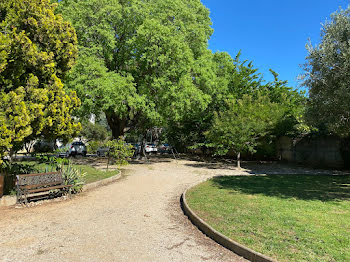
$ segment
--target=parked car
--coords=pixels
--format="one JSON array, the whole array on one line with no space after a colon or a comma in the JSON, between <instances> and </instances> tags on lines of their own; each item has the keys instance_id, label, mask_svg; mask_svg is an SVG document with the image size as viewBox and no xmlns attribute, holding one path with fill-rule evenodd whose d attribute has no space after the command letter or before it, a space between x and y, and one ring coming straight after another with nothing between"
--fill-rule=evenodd
<instances>
[{"instance_id":1,"label":"parked car","mask_svg":"<svg viewBox=\"0 0 350 262\"><path fill-rule=\"evenodd\" d=\"M157 153L158 150L156 146L154 145L156 144L150 143L146 143L145 146L145 152L149 154L153 153Z\"/></svg>"},{"instance_id":2,"label":"parked car","mask_svg":"<svg viewBox=\"0 0 350 262\"><path fill-rule=\"evenodd\" d=\"M168 144L162 144L158 146L158 152L162 154L164 153L168 153L168 154L172 153L172 146L171 146Z\"/></svg>"},{"instance_id":3,"label":"parked car","mask_svg":"<svg viewBox=\"0 0 350 262\"><path fill-rule=\"evenodd\" d=\"M86 156L87 154L87 148L83 142L79 141L80 142L74 142L63 147L66 150L65 155L66 157L80 155Z\"/></svg>"},{"instance_id":4,"label":"parked car","mask_svg":"<svg viewBox=\"0 0 350 262\"><path fill-rule=\"evenodd\" d=\"M109 151L109 147L100 147L98 148L96 153L98 157L106 156Z\"/></svg>"}]
</instances>

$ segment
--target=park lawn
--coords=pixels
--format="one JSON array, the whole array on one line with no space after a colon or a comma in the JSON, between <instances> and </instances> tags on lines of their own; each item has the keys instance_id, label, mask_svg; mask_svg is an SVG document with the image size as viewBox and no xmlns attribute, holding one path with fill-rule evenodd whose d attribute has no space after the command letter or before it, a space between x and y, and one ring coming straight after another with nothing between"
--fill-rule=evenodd
<instances>
[{"instance_id":1,"label":"park lawn","mask_svg":"<svg viewBox=\"0 0 350 262\"><path fill-rule=\"evenodd\" d=\"M120 173L120 171L118 170L110 171L100 170L88 165L74 165L78 168L81 169L82 172L85 173L85 181L86 183L90 183L105 179L116 175Z\"/></svg>"},{"instance_id":2,"label":"park lawn","mask_svg":"<svg viewBox=\"0 0 350 262\"><path fill-rule=\"evenodd\" d=\"M195 212L215 229L232 239L257 251L281 261L350 261L350 176L306 175L269 175L265 176L236 176L216 177L189 190L186 196L189 205Z\"/></svg>"}]
</instances>

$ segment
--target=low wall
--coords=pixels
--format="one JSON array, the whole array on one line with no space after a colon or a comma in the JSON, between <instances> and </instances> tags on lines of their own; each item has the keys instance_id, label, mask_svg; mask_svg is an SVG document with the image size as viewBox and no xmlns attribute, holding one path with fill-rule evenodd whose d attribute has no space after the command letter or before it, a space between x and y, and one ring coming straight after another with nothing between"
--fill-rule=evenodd
<instances>
[{"instance_id":1,"label":"low wall","mask_svg":"<svg viewBox=\"0 0 350 262\"><path fill-rule=\"evenodd\" d=\"M285 160L291 162L315 166L318 166L334 168L343 168L345 165L344 155L342 143L342 139L338 137L334 136L319 136L315 137L309 136L301 139L294 139L287 137L281 137L277 144L277 151L280 159Z\"/></svg>"}]
</instances>

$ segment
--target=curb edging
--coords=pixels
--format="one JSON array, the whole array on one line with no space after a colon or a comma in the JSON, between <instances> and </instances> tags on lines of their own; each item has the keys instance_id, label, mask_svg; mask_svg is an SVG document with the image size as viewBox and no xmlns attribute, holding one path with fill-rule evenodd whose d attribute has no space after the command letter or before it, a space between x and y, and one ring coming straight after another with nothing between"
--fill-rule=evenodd
<instances>
[{"instance_id":1,"label":"curb edging","mask_svg":"<svg viewBox=\"0 0 350 262\"><path fill-rule=\"evenodd\" d=\"M180 200L183 210L185 214L195 226L205 234L216 242L228 249L241 256L253 262L278 262L271 258L253 250L229 238L217 231L208 224L201 219L188 205L186 199L186 194L188 190L196 186L197 185L189 187L182 195ZM199 184L203 182L202 180Z\"/></svg>"},{"instance_id":2,"label":"curb edging","mask_svg":"<svg viewBox=\"0 0 350 262\"><path fill-rule=\"evenodd\" d=\"M111 183L118 180L122 177L121 172L120 170L119 173L117 175L101 180L87 184L86 184L83 186L81 191L83 192L97 188ZM17 201L17 197L15 196L4 196L0 198L0 207L7 207L11 206L16 205Z\"/></svg>"}]
</instances>

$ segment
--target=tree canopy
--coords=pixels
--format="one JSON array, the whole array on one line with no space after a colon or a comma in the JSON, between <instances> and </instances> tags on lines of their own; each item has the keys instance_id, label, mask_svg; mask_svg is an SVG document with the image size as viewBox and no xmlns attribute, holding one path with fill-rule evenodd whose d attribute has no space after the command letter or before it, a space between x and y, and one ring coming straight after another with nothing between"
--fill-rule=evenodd
<instances>
[{"instance_id":1,"label":"tree canopy","mask_svg":"<svg viewBox=\"0 0 350 262\"><path fill-rule=\"evenodd\" d=\"M17 143L22 143L26 139L43 135L54 138L73 135L79 128L80 124L74 122L71 116L72 110L78 106L80 102L75 92L65 93L61 80L71 68L77 55L77 41L75 31L68 22L64 21L62 17L54 14L55 5L48 0L9 0L0 2L0 128L0 157Z\"/></svg>"},{"instance_id":2,"label":"tree canopy","mask_svg":"<svg viewBox=\"0 0 350 262\"><path fill-rule=\"evenodd\" d=\"M307 44L308 54L305 66L305 79L304 83L309 89L309 101L306 115L309 122L319 127L324 127L329 131L344 136L350 135L350 106L349 102L350 98L350 47L349 43L350 39L350 8L336 12L331 15L331 19L326 21L321 31L321 43L313 47L311 43Z\"/></svg>"},{"instance_id":3,"label":"tree canopy","mask_svg":"<svg viewBox=\"0 0 350 262\"><path fill-rule=\"evenodd\" d=\"M205 147L212 146L218 151L224 144L215 138L215 127L226 124L236 131L236 123L242 123L241 130L254 129L250 140L254 141L265 134L274 133L274 137L285 135L293 135L299 132L300 117L303 113L305 99L302 94L288 87L287 82L279 79L277 73L271 70L275 80L265 84L262 76L250 61L241 61L240 52L233 58L226 52L213 53L208 48L208 41L212 33L208 9L198 0L143 0L126 1L122 0L61 0L57 11L73 24L76 30L79 44L79 55L76 66L65 78L65 83L68 88L76 91L83 103L77 115L81 118L90 118L90 113L100 117L102 111L106 117L114 138L118 138L127 131L139 130L145 134L145 130L156 126L164 128L168 140L180 147L201 145ZM246 141L250 149L230 146L229 150L254 151L257 143ZM263 122L259 120L261 113L248 110L261 110L266 114ZM237 119L230 119L236 111ZM266 128L266 123L273 123ZM242 121L245 117L250 120ZM272 112L268 111L270 105Z\"/></svg>"},{"instance_id":4,"label":"tree canopy","mask_svg":"<svg viewBox=\"0 0 350 262\"><path fill-rule=\"evenodd\" d=\"M137 126L150 127L163 124L169 120L179 120L189 112L204 110L211 98L204 92L208 87L209 81L200 81L206 73L205 59L209 52L207 48L207 42L212 32L209 12L199 0L166 0L146 1L134 0L130 1L114 0L77 0L73 1L61 0L58 11L73 24L77 32L80 52L78 64L66 79L67 86L77 91L82 100L82 109L79 115L88 117L91 112L103 111L106 116L114 137L117 138L129 128Z\"/></svg>"}]
</instances>

